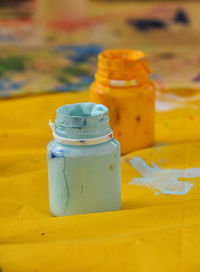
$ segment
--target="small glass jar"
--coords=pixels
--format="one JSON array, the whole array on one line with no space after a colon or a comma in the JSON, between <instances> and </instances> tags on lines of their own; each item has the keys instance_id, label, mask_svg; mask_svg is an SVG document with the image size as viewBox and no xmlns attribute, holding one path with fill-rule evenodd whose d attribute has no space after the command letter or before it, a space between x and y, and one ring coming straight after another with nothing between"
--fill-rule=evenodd
<instances>
[{"instance_id":1,"label":"small glass jar","mask_svg":"<svg viewBox=\"0 0 200 272\"><path fill-rule=\"evenodd\" d=\"M56 216L60 216L118 210L121 206L121 181L120 158L120 146L118 141L113 138L109 123L108 110L105 106L92 103L79 103L77 104L66 105L57 109L57 112L55 124L55 128L52 122L51 125L53 131L54 139L49 143L47 148L48 152L48 166L49 194L50 210Z\"/></svg>"},{"instance_id":2,"label":"small glass jar","mask_svg":"<svg viewBox=\"0 0 200 272\"><path fill-rule=\"evenodd\" d=\"M145 57L144 53L140 51L128 50L107 50L98 55L98 65L97 72L95 75L95 80L92 84L90 90L90 97L92 102L103 104L109 108L110 122L112 128L116 139L119 140L122 154L126 154L135 150L151 146L154 142L154 124L155 102L155 88L149 77L151 71Z\"/></svg>"}]
</instances>

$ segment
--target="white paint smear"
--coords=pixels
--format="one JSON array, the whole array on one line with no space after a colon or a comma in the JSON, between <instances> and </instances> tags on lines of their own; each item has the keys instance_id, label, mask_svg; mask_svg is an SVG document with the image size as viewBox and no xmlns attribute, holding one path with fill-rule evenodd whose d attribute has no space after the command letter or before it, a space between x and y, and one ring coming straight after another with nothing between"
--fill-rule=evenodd
<instances>
[{"instance_id":1,"label":"white paint smear","mask_svg":"<svg viewBox=\"0 0 200 272\"><path fill-rule=\"evenodd\" d=\"M195 178L200 177L200 168L177 169L162 169L156 165L157 164L152 163L152 167L146 164L146 163L142 158L138 157L133 157L130 162L133 167L140 173L142 177L137 177L128 183L134 185L145 186L153 190L155 194L164 194L183 195L187 194L193 186L193 183L190 181L181 181L181 179L186 178Z\"/></svg>"}]
</instances>

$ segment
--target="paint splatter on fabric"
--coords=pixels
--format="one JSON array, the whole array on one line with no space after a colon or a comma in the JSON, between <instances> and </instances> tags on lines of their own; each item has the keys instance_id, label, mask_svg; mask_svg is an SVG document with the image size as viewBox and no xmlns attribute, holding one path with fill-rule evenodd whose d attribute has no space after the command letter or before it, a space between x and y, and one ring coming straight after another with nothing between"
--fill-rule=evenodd
<instances>
[{"instance_id":1,"label":"paint splatter on fabric","mask_svg":"<svg viewBox=\"0 0 200 272\"><path fill-rule=\"evenodd\" d=\"M147 31L153 29L165 29L167 28L167 24L163 21L159 19L149 18L143 18L145 19L140 19L128 20L128 23L132 26L133 26L138 30L143 31Z\"/></svg>"},{"instance_id":2,"label":"paint splatter on fabric","mask_svg":"<svg viewBox=\"0 0 200 272\"><path fill-rule=\"evenodd\" d=\"M188 193L193 186L192 181L183 181L180 179L187 178L195 178L200 177L200 168L177 169L163 169L159 167L154 163L150 167L141 157L134 157L130 160L130 164L143 176L141 177L137 177L133 179L133 180L129 182L130 185L134 185L145 186L153 190L156 195L162 194L179 195L184 195Z\"/></svg>"},{"instance_id":3,"label":"paint splatter on fabric","mask_svg":"<svg viewBox=\"0 0 200 272\"><path fill-rule=\"evenodd\" d=\"M190 109L196 111L200 108L199 107L196 103L199 99L200 101L200 95L198 91L194 92L196 91L192 92L190 89L190 93L189 95L185 95L186 91L184 90L182 91L180 91L178 95L174 92L169 92L164 93L158 92L156 94L156 111L159 112L165 112L177 109Z\"/></svg>"},{"instance_id":4,"label":"paint splatter on fabric","mask_svg":"<svg viewBox=\"0 0 200 272\"><path fill-rule=\"evenodd\" d=\"M174 21L175 23L186 24L186 25L189 24L190 20L187 14L183 9L179 9L176 13L174 17Z\"/></svg>"},{"instance_id":5,"label":"paint splatter on fabric","mask_svg":"<svg viewBox=\"0 0 200 272\"><path fill-rule=\"evenodd\" d=\"M193 82L199 83L200 81L200 74L196 75L193 79Z\"/></svg>"},{"instance_id":6,"label":"paint splatter on fabric","mask_svg":"<svg viewBox=\"0 0 200 272\"><path fill-rule=\"evenodd\" d=\"M36 51L34 50L17 50L9 52L5 49L2 49L0 56L0 97L6 97L49 92L64 92L86 90L94 79L94 72L95 74L97 56L102 50L101 46L90 44L86 45L70 45L56 46L48 49L44 48Z\"/></svg>"}]
</instances>

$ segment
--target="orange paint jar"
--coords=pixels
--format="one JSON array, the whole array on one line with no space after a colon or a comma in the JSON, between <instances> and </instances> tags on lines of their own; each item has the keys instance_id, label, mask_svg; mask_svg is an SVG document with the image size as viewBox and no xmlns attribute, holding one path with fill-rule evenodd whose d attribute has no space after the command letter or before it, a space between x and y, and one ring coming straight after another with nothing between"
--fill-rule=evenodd
<instances>
[{"instance_id":1,"label":"orange paint jar","mask_svg":"<svg viewBox=\"0 0 200 272\"><path fill-rule=\"evenodd\" d=\"M135 150L147 147L152 145L154 141L154 125L155 103L155 88L149 76L151 71L148 64L144 53L140 51L130 50L106 50L99 54L98 59L98 65L97 72L95 75L95 80L92 84L90 90L90 98L92 102L103 104L109 108L109 112L111 128L113 129L115 138L119 140L121 147L121 154L126 154Z\"/></svg>"}]
</instances>

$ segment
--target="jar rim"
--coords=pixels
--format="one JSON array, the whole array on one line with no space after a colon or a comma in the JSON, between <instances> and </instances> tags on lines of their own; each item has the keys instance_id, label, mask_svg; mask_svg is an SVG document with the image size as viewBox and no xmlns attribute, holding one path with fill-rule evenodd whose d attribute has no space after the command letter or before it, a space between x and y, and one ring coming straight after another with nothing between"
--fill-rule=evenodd
<instances>
[{"instance_id":1,"label":"jar rim","mask_svg":"<svg viewBox=\"0 0 200 272\"><path fill-rule=\"evenodd\" d=\"M102 136L108 133L110 130L108 111L107 107L101 104L97 104L90 102L86 102L84 103L78 103L65 105L57 109L57 111L55 123L55 127L56 133L60 136L68 137L67 135L73 135L69 137L81 138L86 136L91 138L98 136Z\"/></svg>"},{"instance_id":2,"label":"jar rim","mask_svg":"<svg viewBox=\"0 0 200 272\"><path fill-rule=\"evenodd\" d=\"M146 57L144 52L139 50L123 49L112 49L110 50L105 50L99 54L99 58L107 63L113 63L117 62L124 63L134 63L140 60L142 60Z\"/></svg>"}]
</instances>

